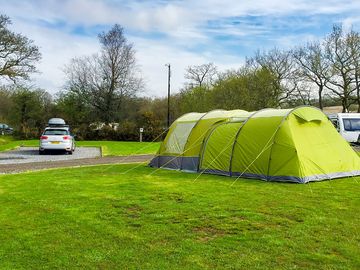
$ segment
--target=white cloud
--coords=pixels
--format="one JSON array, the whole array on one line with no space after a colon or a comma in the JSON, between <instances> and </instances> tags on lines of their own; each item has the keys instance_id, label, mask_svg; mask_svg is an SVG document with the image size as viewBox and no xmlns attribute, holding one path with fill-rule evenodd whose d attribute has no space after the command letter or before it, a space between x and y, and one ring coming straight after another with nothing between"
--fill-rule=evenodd
<instances>
[{"instance_id":1,"label":"white cloud","mask_svg":"<svg viewBox=\"0 0 360 270\"><path fill-rule=\"evenodd\" d=\"M177 50L177 47L165 46L167 45L157 42L150 42L145 39L138 38L133 40L136 45L137 55L139 60L139 64L143 72L145 80L147 83L149 91L144 95L151 96L159 96L166 95L167 87L167 69L165 64L170 63L171 65L172 74L171 78L172 92L178 92L183 86L185 68L190 65L197 65L209 62L213 62L223 69L239 67L243 62L243 58L224 54L220 55L204 51L202 54L185 51L181 51Z\"/></svg>"},{"instance_id":2,"label":"white cloud","mask_svg":"<svg viewBox=\"0 0 360 270\"><path fill-rule=\"evenodd\" d=\"M172 63L172 81L173 91L178 91L184 83L184 69L189 65L213 62L222 69L239 67L243 62L246 55L241 51L240 47L251 51L269 46L289 47L299 43L319 38L312 33L286 33L276 36L271 36L276 27L315 27L321 22L316 20L319 15L340 20L333 15L339 15L345 26L356 25L360 23L357 15L360 11L358 0L350 0L345 3L337 0L244 0L240 1L220 0L149 1L75 0L36 0L18 1L0 0L2 12L12 17L14 30L22 33L32 39L40 46L43 57L38 69L43 73L34 76L39 85L54 93L59 90L64 83L63 66L76 56L86 55L96 52L99 47L96 35L89 37L72 34L71 29L76 26L89 27L119 23L127 29L129 40L134 43L137 53L138 62L142 69L149 90L146 95L165 95L167 75L164 63ZM62 28L50 28L38 23L40 20L55 23L61 21L67 22ZM313 16L314 21L289 21L288 16L304 15ZM247 16L260 16L265 20L258 24L251 21ZM155 31L163 36L157 39L152 36ZM227 36L227 40L218 40L216 36ZM214 27L209 26L209 22L217 22ZM240 23L232 24L234 18Z\"/></svg>"},{"instance_id":3,"label":"white cloud","mask_svg":"<svg viewBox=\"0 0 360 270\"><path fill-rule=\"evenodd\" d=\"M39 47L42 54L42 58L37 67L40 72L32 76L41 87L52 93L58 92L63 86L65 82L65 75L63 71L65 65L68 64L71 58L78 56L93 54L99 50L99 46L97 42L97 38L81 37L74 36L55 29L50 29L24 23L18 22L13 24L12 29L16 32L22 33L34 41L35 44Z\"/></svg>"}]
</instances>

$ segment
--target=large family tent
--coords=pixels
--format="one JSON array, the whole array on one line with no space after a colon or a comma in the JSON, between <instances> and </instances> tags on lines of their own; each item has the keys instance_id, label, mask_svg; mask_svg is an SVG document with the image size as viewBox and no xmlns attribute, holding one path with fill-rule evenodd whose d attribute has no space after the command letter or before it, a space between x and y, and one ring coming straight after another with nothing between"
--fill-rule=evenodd
<instances>
[{"instance_id":1,"label":"large family tent","mask_svg":"<svg viewBox=\"0 0 360 270\"><path fill-rule=\"evenodd\" d=\"M316 108L307 106L302 106L294 109L266 109L255 112L248 112L240 110L226 111L218 110L207 113L189 113L177 119L171 126L155 158L150 162L150 166L239 177L260 179L270 181L283 181L304 183L314 181L360 175L360 159L348 144L338 133L325 114Z\"/></svg>"}]
</instances>

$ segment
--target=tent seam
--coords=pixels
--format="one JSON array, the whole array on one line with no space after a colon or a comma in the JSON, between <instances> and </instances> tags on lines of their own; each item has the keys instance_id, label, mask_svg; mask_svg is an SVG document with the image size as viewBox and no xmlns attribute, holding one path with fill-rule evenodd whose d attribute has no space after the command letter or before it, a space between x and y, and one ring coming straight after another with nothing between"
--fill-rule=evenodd
<instances>
[{"instance_id":1,"label":"tent seam","mask_svg":"<svg viewBox=\"0 0 360 270\"><path fill-rule=\"evenodd\" d=\"M252 117L258 113L266 110L270 110L270 108L266 108L258 111L256 111L249 116L239 128L235 136L234 140L230 157L229 168L229 173L231 177L232 175L232 170L233 156L238 137L240 133L243 128Z\"/></svg>"},{"instance_id":2,"label":"tent seam","mask_svg":"<svg viewBox=\"0 0 360 270\"><path fill-rule=\"evenodd\" d=\"M184 146L184 150L182 154L182 157L186 151L186 149L188 145L189 139L194 129L203 118L210 113L216 111L226 111L224 110L220 110L216 109L218 110L212 110L206 113L198 119L196 123L192 128L189 134L186 142ZM182 170L183 165L181 160L180 166L180 170Z\"/></svg>"}]
</instances>

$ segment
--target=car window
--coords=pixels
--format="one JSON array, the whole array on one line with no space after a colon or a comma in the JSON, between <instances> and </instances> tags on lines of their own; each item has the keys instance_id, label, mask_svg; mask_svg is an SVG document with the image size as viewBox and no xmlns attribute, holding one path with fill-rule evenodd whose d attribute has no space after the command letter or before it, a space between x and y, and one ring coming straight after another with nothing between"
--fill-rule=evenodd
<instances>
[{"instance_id":1,"label":"car window","mask_svg":"<svg viewBox=\"0 0 360 270\"><path fill-rule=\"evenodd\" d=\"M343 119L344 127L345 130L348 131L360 131L360 119L355 119L356 118L352 119Z\"/></svg>"},{"instance_id":2,"label":"car window","mask_svg":"<svg viewBox=\"0 0 360 270\"><path fill-rule=\"evenodd\" d=\"M43 135L69 135L69 131L64 129L48 129L47 131L46 129Z\"/></svg>"},{"instance_id":3,"label":"car window","mask_svg":"<svg viewBox=\"0 0 360 270\"><path fill-rule=\"evenodd\" d=\"M330 119L330 120L335 128L338 128L338 120L336 119Z\"/></svg>"}]
</instances>

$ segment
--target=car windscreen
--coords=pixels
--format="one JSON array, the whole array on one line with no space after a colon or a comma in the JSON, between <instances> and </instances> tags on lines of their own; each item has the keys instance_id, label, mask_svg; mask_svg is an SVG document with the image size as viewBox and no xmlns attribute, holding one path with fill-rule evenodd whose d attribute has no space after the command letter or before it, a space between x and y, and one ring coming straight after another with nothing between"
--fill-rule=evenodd
<instances>
[{"instance_id":1,"label":"car windscreen","mask_svg":"<svg viewBox=\"0 0 360 270\"><path fill-rule=\"evenodd\" d=\"M346 118L348 119L343 119L344 127L345 130L348 131L360 131L360 119L352 118Z\"/></svg>"},{"instance_id":2,"label":"car windscreen","mask_svg":"<svg viewBox=\"0 0 360 270\"><path fill-rule=\"evenodd\" d=\"M64 129L48 129L47 131L46 129L43 135L69 135L69 131Z\"/></svg>"}]
</instances>

